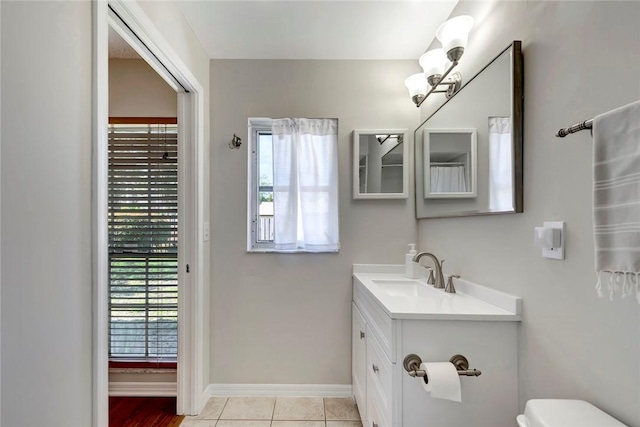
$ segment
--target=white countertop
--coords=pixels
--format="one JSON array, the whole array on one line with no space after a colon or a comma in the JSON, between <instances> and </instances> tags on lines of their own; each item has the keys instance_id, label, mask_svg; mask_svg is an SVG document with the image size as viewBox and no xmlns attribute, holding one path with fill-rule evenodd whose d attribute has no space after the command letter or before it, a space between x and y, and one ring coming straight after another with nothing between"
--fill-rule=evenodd
<instances>
[{"instance_id":1,"label":"white countertop","mask_svg":"<svg viewBox=\"0 0 640 427\"><path fill-rule=\"evenodd\" d=\"M407 278L404 273L404 265L381 265L353 264L354 285L359 287L376 301L389 316L394 319L466 320L495 321L521 321L521 298L517 297L461 279L454 279L455 294L445 293L443 289L436 289L426 283L426 278L412 279ZM417 296L393 295L378 284L386 281L396 282L400 285L415 282L425 286Z\"/></svg>"}]
</instances>

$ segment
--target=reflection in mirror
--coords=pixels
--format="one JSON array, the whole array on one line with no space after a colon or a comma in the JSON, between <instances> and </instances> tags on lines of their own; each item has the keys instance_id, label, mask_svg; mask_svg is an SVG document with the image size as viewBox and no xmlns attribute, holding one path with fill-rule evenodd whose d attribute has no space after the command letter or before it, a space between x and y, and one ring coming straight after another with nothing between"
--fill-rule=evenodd
<instances>
[{"instance_id":1,"label":"reflection in mirror","mask_svg":"<svg viewBox=\"0 0 640 427\"><path fill-rule=\"evenodd\" d=\"M446 101L417 128L414 134L415 146L416 218L452 217L522 212L522 131L523 77L522 58L519 41L515 41L461 88L453 97Z\"/></svg>"},{"instance_id":2,"label":"reflection in mirror","mask_svg":"<svg viewBox=\"0 0 640 427\"><path fill-rule=\"evenodd\" d=\"M423 141L424 161L425 168L424 179L424 198L465 198L476 197L476 129L425 129Z\"/></svg>"},{"instance_id":3,"label":"reflection in mirror","mask_svg":"<svg viewBox=\"0 0 640 427\"><path fill-rule=\"evenodd\" d=\"M354 153L354 189L354 199L365 198L408 198L408 178L406 130L355 130L353 143Z\"/></svg>"}]
</instances>

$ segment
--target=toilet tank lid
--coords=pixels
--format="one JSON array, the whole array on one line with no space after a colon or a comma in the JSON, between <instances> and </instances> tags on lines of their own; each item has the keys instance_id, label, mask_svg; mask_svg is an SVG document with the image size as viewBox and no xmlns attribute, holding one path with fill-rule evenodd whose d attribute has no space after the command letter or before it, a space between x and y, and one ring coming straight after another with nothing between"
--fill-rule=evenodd
<instances>
[{"instance_id":1,"label":"toilet tank lid","mask_svg":"<svg viewBox=\"0 0 640 427\"><path fill-rule=\"evenodd\" d=\"M612 417L586 401L578 400L552 399L532 399L526 403L524 416L527 422L528 427L627 427L626 425L618 421Z\"/></svg>"}]
</instances>

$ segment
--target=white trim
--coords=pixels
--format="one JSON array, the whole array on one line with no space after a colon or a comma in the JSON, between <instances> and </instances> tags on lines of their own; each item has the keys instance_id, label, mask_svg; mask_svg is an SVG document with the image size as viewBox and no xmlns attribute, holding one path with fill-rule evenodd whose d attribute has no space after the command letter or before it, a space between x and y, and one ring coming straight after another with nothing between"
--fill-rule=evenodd
<instances>
[{"instance_id":1,"label":"white trim","mask_svg":"<svg viewBox=\"0 0 640 427\"><path fill-rule=\"evenodd\" d=\"M93 107L92 128L93 136L92 159L92 267L93 289L93 342L92 346L93 358L92 381L92 426L97 427L108 427L108 236L107 225L108 199L106 182L108 171L108 40L108 5L106 1L95 1L92 8L93 14L93 80L92 91Z\"/></svg>"},{"instance_id":2,"label":"white trim","mask_svg":"<svg viewBox=\"0 0 640 427\"><path fill-rule=\"evenodd\" d=\"M187 90L203 93L203 88L196 78L180 58L141 8L135 1L125 0L107 0L109 4L137 37L148 49L142 49L136 40L136 49L147 62L175 89L177 82ZM173 79L167 79L167 71L171 73ZM155 57L149 56L148 52L152 52Z\"/></svg>"},{"instance_id":3,"label":"white trim","mask_svg":"<svg viewBox=\"0 0 640 427\"><path fill-rule=\"evenodd\" d=\"M197 93L178 93L178 125L180 151L179 158L179 242L192 242L191 246L179 243L179 279L178 300L178 365L177 372L179 392L177 406L179 414L198 414L206 402L199 399L204 388L203 377L204 363L203 359L204 325L204 245L203 241L204 229L204 152L202 143L203 139L203 118L202 97ZM197 144L180 144L180 141L195 141L201 142ZM191 272L185 272L187 263Z\"/></svg>"},{"instance_id":4,"label":"white trim","mask_svg":"<svg viewBox=\"0 0 640 427\"><path fill-rule=\"evenodd\" d=\"M218 396L260 396L291 397L301 396L302 397L353 397L353 391L351 383L347 385L304 384L210 384L207 388L205 393L207 397Z\"/></svg>"},{"instance_id":5,"label":"white trim","mask_svg":"<svg viewBox=\"0 0 640 427\"><path fill-rule=\"evenodd\" d=\"M178 414L198 414L205 404L203 375L204 369L204 243L202 237L204 233L204 88L171 47L137 3L123 0L97 0L93 2L94 52L93 132L94 136L93 191L93 302L94 314L93 337L93 427L108 427L108 302L107 169L108 83L108 23L115 27L122 26L121 19L140 40L128 37L142 56L172 87L190 92L178 94L179 141L187 142L179 168L183 178L177 190L185 196L179 201L179 210L186 213L180 220L179 241L189 243L180 245L179 252L180 267L179 286L180 297L178 310L179 336L177 407ZM108 5L112 7L120 18L109 17ZM185 273L186 264L190 265L190 274ZM118 33L127 33L121 29Z\"/></svg>"},{"instance_id":6,"label":"white trim","mask_svg":"<svg viewBox=\"0 0 640 427\"><path fill-rule=\"evenodd\" d=\"M2 400L0 394L0 414L2 414L1 404ZM0 367L1 365L1 355L2 353L1 348L1 344L0 347ZM1 367L0 370L0 384L2 384L1 377ZM0 130L1 128L1 110L0 112ZM0 272L1 270L1 252L0 254ZM1 278L0 280L0 295L1 293ZM0 148L1 146L1 134L0 136ZM1 96L1 89L0 90L0 99L2 99ZM1 415L0 417L0 426L1 424ZM0 23L1 21L1 15L0 17ZM0 53L0 59L1 57L1 51ZM1 229L0 231L0 236L1 234ZM1 305L1 300L0 302L0 307ZM0 331L1 329L1 324L0 326ZM1 83L1 78L0 77L0 81ZM1 164L1 160L0 158L0 162ZM1 213L1 209L0 207L0 211ZM1 221L0 219L0 223L1 225ZM1 6L0 9L1 11ZM1 42L0 45L1 47ZM1 58L0 61L1 63ZM1 65L0 68L1 70ZM0 104L1 106L1 101ZM0 151L1 153L1 148ZM1 189L1 184L0 187ZM0 199L1 201L1 196ZM1 242L1 237L0 240Z\"/></svg>"},{"instance_id":7,"label":"white trim","mask_svg":"<svg viewBox=\"0 0 640 427\"><path fill-rule=\"evenodd\" d=\"M257 242L258 224L258 193L257 182L259 178L257 175L258 169L258 134L262 132L271 132L272 118L248 118L248 157L247 204L248 208L247 213L247 252L266 253L281 252L274 250L274 242Z\"/></svg>"},{"instance_id":8,"label":"white trim","mask_svg":"<svg viewBox=\"0 0 640 427\"><path fill-rule=\"evenodd\" d=\"M177 394L177 382L109 382L109 396L145 397L175 397Z\"/></svg>"}]
</instances>

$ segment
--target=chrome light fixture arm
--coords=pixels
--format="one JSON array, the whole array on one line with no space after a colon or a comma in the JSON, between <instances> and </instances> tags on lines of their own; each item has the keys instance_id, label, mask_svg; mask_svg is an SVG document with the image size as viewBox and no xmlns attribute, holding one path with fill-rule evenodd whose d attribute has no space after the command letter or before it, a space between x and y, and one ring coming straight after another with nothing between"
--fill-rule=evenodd
<instances>
[{"instance_id":1,"label":"chrome light fixture arm","mask_svg":"<svg viewBox=\"0 0 640 427\"><path fill-rule=\"evenodd\" d=\"M446 82L445 80L451 72L458 64L458 60L454 60L448 68L435 84L431 88L429 92L425 95L423 97L419 96L414 96L414 102L416 103L416 107L419 108L427 97L433 93L446 93L448 98L452 96L460 87L461 82L461 78L459 73L453 73L458 74L458 78L450 82ZM446 89L441 89L438 87L442 85L446 85L449 87Z\"/></svg>"}]
</instances>

